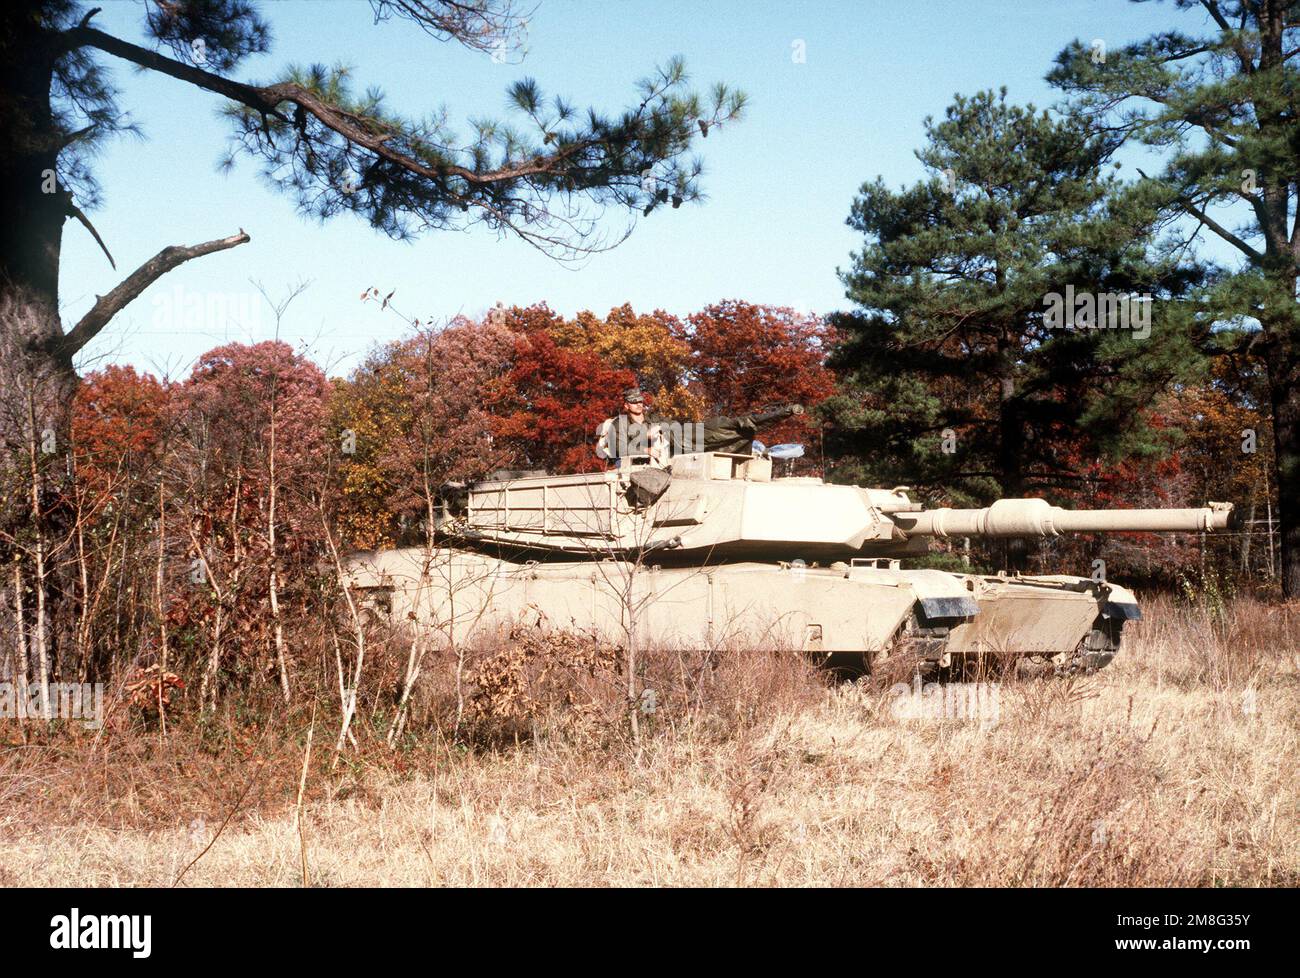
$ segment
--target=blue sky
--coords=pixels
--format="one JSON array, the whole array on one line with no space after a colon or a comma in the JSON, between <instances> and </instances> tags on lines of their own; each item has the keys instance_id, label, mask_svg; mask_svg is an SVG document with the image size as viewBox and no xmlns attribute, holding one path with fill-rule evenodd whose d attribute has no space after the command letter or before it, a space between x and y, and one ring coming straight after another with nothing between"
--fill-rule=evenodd
<instances>
[{"instance_id":1,"label":"blue sky","mask_svg":"<svg viewBox=\"0 0 1300 978\"><path fill-rule=\"evenodd\" d=\"M700 88L719 78L745 90L751 99L745 120L703 141L705 204L658 211L638 223L629 241L573 270L486 229L433 233L409 244L391 241L349 216L323 224L297 215L292 201L263 185L254 161L243 159L229 175L216 171L229 134L217 97L162 76L112 64L123 102L144 131L144 139L116 138L96 163L107 201L92 217L118 262L116 273L79 224L65 225L61 291L65 321L72 321L131 270L167 244L192 244L247 229L252 242L173 270L135 301L82 354L84 369L115 361L183 377L198 354L223 341L260 341L274 335L274 321L249 285L256 278L275 294L304 279L311 283L280 324L280 335L336 375L348 371L371 346L404 332L401 320L358 298L371 285L387 293L404 313L422 318L480 314L494 304L545 302L564 314L622 304L683 314L728 297L824 313L846 306L836 272L860 243L844 221L858 186L879 175L895 187L923 176L915 156L926 115L940 115L955 94L1006 85L1012 100L1050 106L1059 98L1042 80L1058 50L1072 39L1103 39L1109 49L1177 22L1194 29L1200 22L1164 4L1101 0L941 0L826 2L543 0L529 22L527 54L521 64L497 64L487 55L435 41L401 20L374 25L370 5L360 0L281 0L261 4L275 35L271 53L245 62L236 77L265 82L291 63L342 61L353 66L358 85L380 85L393 109L416 116L445 103L456 123L485 114L509 118L504 92L511 80L531 74L547 92L614 111L632 100L635 81L669 56L681 53ZM95 20L100 29L139 42L142 6L131 0L109 0ZM792 59L794 42L803 42L806 62ZM172 314L202 306L203 315Z\"/></svg>"}]
</instances>

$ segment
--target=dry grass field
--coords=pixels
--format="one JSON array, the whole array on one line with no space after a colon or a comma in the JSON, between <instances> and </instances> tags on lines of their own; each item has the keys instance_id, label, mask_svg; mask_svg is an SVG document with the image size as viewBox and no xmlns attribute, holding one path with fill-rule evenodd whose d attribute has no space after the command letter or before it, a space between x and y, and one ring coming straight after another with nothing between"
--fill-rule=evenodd
<instances>
[{"instance_id":1,"label":"dry grass field","mask_svg":"<svg viewBox=\"0 0 1300 978\"><path fill-rule=\"evenodd\" d=\"M218 731L119 731L9 746L0 762L0 881L7 885L191 886L513 885L1295 886L1300 883L1300 610L1240 600L1216 613L1156 599L1112 666L1091 678L1005 681L997 690L997 722L955 718L899 718L895 693L878 685L830 682L789 657L730 655L713 668L708 686L679 703L671 695L643 725L639 746L621 729L572 708L548 714L495 744L453 745L433 732L394 752L368 746L367 733L331 768L332 734L318 729L299 807L307 717L270 728L229 713Z\"/></svg>"}]
</instances>

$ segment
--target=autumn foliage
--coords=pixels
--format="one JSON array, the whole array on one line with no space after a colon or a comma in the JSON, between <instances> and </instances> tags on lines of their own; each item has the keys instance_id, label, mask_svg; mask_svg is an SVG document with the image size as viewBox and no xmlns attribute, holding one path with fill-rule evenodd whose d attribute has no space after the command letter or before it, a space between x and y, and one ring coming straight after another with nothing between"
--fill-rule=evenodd
<instances>
[{"instance_id":1,"label":"autumn foliage","mask_svg":"<svg viewBox=\"0 0 1300 978\"><path fill-rule=\"evenodd\" d=\"M709 414L746 414L771 405L795 401L814 408L834 392L834 377L825 365L830 330L819 317L801 314L789 308L757 305L725 300L689 317L682 333L692 348L690 363L694 389L704 401ZM785 420L765 437L769 445L785 441L811 441L816 435L815 413ZM819 451L819 443L808 446Z\"/></svg>"},{"instance_id":2,"label":"autumn foliage","mask_svg":"<svg viewBox=\"0 0 1300 978\"><path fill-rule=\"evenodd\" d=\"M622 390L638 384L645 392L652 413L672 420L695 421L717 413L748 413L770 404L798 401L813 408L832 391L832 377L823 364L825 332L819 321L784 309L727 301L685 321L662 311L640 314L625 303L602 316L587 310L567 319L544 304L494 309L478 320L461 318L440 329L417 328L413 337L375 351L349 379L334 383L332 424L336 439L352 433L351 451L340 459L343 522L350 543L368 548L404 539L428 518L437 487L444 482L481 478L499 468L589 471L603 466L592 449L599 424L620 409ZM769 442L801 439L817 450L816 422L805 417L763 433Z\"/></svg>"},{"instance_id":3,"label":"autumn foliage","mask_svg":"<svg viewBox=\"0 0 1300 978\"><path fill-rule=\"evenodd\" d=\"M533 328L517 333L513 367L497 401L500 415L496 430L501 439L517 448L520 460L530 468L544 468L555 471L588 471L600 464L591 447L601 420L617 412L621 403L620 392L636 382L636 375L626 368L612 367L590 350L561 345L549 329Z\"/></svg>"}]
</instances>

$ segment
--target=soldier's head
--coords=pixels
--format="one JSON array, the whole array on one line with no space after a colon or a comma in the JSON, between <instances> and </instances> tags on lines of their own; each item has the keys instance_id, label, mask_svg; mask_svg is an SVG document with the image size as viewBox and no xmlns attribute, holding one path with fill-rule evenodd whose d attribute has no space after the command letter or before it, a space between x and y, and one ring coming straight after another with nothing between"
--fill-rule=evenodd
<instances>
[{"instance_id":1,"label":"soldier's head","mask_svg":"<svg viewBox=\"0 0 1300 978\"><path fill-rule=\"evenodd\" d=\"M622 412L631 418L638 419L644 415L645 409L645 400L643 392L637 387L632 387L623 391L622 395L623 401Z\"/></svg>"}]
</instances>

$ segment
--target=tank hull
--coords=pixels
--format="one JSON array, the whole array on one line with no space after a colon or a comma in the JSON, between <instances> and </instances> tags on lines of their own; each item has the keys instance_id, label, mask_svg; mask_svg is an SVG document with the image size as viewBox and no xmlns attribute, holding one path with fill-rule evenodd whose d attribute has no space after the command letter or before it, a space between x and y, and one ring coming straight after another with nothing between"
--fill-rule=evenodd
<instances>
[{"instance_id":1,"label":"tank hull","mask_svg":"<svg viewBox=\"0 0 1300 978\"><path fill-rule=\"evenodd\" d=\"M903 651L941 667L987 656L1006 658L1033 656L1091 667L1103 666L1118 649L1123 621L1139 616L1134 596L1122 587L1085 578L1058 576L993 576L899 569L895 560L860 560L823 567L777 562L730 562L701 566L644 565L617 559L517 561L487 552L455 548L411 548L352 555L346 580L372 612L428 630L435 644L470 643L520 623L584 632L618 644L626 643L634 629L639 645L697 649L730 647L801 651L839 667L864 668Z\"/></svg>"}]
</instances>

